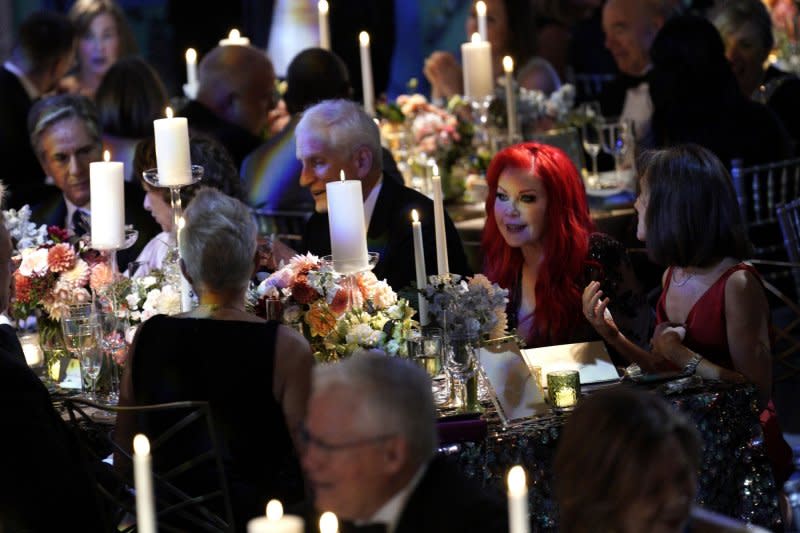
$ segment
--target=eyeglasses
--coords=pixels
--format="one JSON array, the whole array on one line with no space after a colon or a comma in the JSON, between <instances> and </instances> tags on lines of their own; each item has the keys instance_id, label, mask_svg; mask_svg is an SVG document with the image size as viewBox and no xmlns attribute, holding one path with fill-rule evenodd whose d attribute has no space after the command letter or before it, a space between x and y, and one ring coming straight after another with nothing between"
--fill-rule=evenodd
<instances>
[{"instance_id":1,"label":"eyeglasses","mask_svg":"<svg viewBox=\"0 0 800 533\"><path fill-rule=\"evenodd\" d=\"M302 425L298 431L299 440L304 449L313 446L326 453L331 453L348 449L377 443L394 437L397 434L388 434L364 438L336 444L328 443L311 434L306 426Z\"/></svg>"}]
</instances>

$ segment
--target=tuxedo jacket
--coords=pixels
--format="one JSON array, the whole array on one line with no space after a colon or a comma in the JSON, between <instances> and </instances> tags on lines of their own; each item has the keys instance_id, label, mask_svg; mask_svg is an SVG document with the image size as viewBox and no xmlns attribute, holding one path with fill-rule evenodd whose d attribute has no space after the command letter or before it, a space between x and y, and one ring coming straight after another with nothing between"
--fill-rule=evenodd
<instances>
[{"instance_id":1,"label":"tuxedo jacket","mask_svg":"<svg viewBox=\"0 0 800 533\"><path fill-rule=\"evenodd\" d=\"M500 495L483 490L472 481L466 478L457 465L445 457L436 455L428 466L421 480L409 497L397 523L395 533L508 533L507 505ZM319 520L319 512L305 513L305 533L316 533ZM341 524L340 532L345 533L359 530L346 521Z\"/></svg>"},{"instance_id":2,"label":"tuxedo jacket","mask_svg":"<svg viewBox=\"0 0 800 533\"><path fill-rule=\"evenodd\" d=\"M411 209L417 209L422 225L426 271L428 275L437 274L435 232L433 202L427 197L384 176L381 187L367 232L367 247L370 252L378 252L380 256L374 272L378 279L384 279L397 291L416 281L411 216ZM313 213L306 226L301 249L319 256L329 255L331 250L328 213ZM453 223L445 212L445 219L449 266L450 273L466 275L471 274L460 238Z\"/></svg>"},{"instance_id":3,"label":"tuxedo jacket","mask_svg":"<svg viewBox=\"0 0 800 533\"><path fill-rule=\"evenodd\" d=\"M0 178L7 187L8 195L5 203L8 208L18 208L25 204L33 204L37 202L44 188L44 173L30 143L27 125L27 118L32 102L18 78L0 65L0 159L3 163Z\"/></svg>"},{"instance_id":4,"label":"tuxedo jacket","mask_svg":"<svg viewBox=\"0 0 800 533\"><path fill-rule=\"evenodd\" d=\"M161 231L160 227L149 212L144 209L143 204L145 194L138 182L124 182L125 204L125 223L132 225L134 229L138 231L138 238L132 247L118 252L117 259L120 271L124 271L128 263L135 260L146 244ZM46 193L40 202L32 206L31 220L37 224L44 224L65 227L67 212L67 207L61 190L54 186L47 186Z\"/></svg>"}]
</instances>

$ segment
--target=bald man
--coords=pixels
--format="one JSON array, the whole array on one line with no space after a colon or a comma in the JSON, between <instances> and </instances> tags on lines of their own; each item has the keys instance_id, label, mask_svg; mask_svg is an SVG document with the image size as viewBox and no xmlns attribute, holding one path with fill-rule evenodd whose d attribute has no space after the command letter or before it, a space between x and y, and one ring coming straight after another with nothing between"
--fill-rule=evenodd
<instances>
[{"instance_id":1,"label":"bald man","mask_svg":"<svg viewBox=\"0 0 800 533\"><path fill-rule=\"evenodd\" d=\"M605 36L605 45L611 53L621 74L617 83L610 84L601 96L602 111L605 116L618 116L622 119L634 120L637 139L641 139L648 134L653 105L650 96L646 75L650 68L650 48L659 30L676 9L674 0L608 0L602 10L602 25Z\"/></svg>"},{"instance_id":2,"label":"bald man","mask_svg":"<svg viewBox=\"0 0 800 533\"><path fill-rule=\"evenodd\" d=\"M203 58L198 68L198 96L178 113L188 118L190 128L210 134L222 143L229 151L238 169L246 156L261 143L263 132L268 123L268 114L277 104L275 93L275 73L271 62L264 52L252 46L229 45L216 47Z\"/></svg>"}]
</instances>

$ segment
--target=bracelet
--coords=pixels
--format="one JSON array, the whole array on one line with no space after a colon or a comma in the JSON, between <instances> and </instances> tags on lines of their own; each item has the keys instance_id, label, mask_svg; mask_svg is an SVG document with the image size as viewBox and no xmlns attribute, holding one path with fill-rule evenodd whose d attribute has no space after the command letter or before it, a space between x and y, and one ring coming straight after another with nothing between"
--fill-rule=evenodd
<instances>
[{"instance_id":1,"label":"bracelet","mask_svg":"<svg viewBox=\"0 0 800 533\"><path fill-rule=\"evenodd\" d=\"M703 357L699 354L695 352L692 352L692 356L688 362L683 369L683 373L686 375L692 375L696 373L696 370Z\"/></svg>"}]
</instances>

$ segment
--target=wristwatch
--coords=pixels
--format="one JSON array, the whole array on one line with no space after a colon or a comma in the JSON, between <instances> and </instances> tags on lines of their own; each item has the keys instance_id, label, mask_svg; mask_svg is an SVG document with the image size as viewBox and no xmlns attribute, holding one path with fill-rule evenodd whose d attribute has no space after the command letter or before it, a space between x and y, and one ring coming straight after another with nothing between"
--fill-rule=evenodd
<instances>
[{"instance_id":1,"label":"wristwatch","mask_svg":"<svg viewBox=\"0 0 800 533\"><path fill-rule=\"evenodd\" d=\"M684 367L683 372L686 375L691 375L695 374L697 367L703 358L699 353L693 352L692 356Z\"/></svg>"}]
</instances>

